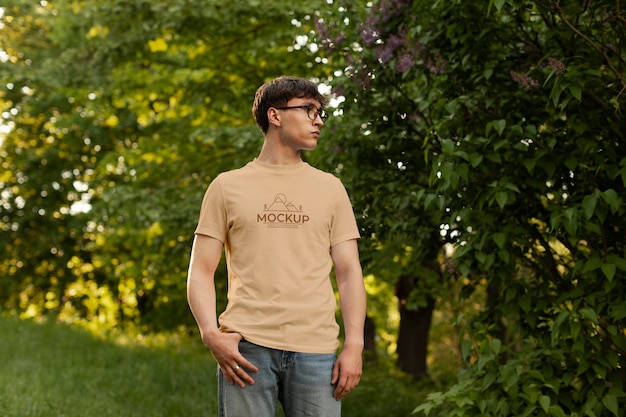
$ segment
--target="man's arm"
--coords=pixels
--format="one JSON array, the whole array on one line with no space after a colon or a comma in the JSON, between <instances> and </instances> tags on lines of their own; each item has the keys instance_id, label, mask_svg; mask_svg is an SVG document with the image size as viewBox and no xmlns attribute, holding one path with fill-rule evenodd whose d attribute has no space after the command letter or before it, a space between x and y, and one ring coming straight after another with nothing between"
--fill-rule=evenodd
<instances>
[{"instance_id":1,"label":"man's arm","mask_svg":"<svg viewBox=\"0 0 626 417\"><path fill-rule=\"evenodd\" d=\"M216 303L215 285L214 281L215 273L222 254L223 244L220 240L205 235L196 235L192 248L190 263L188 272L187 291L188 303L198 325L203 342L211 351L221 368L229 383L236 383L243 387L247 383L253 385L254 381L246 371L256 372L259 370L241 355L238 348L238 344L241 339L241 335L234 333L221 333L217 326Z\"/></svg>"},{"instance_id":2,"label":"man's arm","mask_svg":"<svg viewBox=\"0 0 626 417\"><path fill-rule=\"evenodd\" d=\"M366 310L366 297L361 266L359 259L357 240L353 239L334 245L331 249L331 255L333 260L339 293L340 305L344 322L345 334L344 347L333 369L332 384L338 384L334 394L336 399L340 400L350 393L359 384L362 373L362 354L364 343L364 325Z\"/></svg>"}]
</instances>

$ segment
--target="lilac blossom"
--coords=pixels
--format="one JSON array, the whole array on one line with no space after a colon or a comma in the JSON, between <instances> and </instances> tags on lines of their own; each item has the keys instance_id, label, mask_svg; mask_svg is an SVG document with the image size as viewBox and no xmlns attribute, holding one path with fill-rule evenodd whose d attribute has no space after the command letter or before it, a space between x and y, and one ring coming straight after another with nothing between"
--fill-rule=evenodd
<instances>
[{"instance_id":1,"label":"lilac blossom","mask_svg":"<svg viewBox=\"0 0 626 417\"><path fill-rule=\"evenodd\" d=\"M366 72L362 71L358 71L352 77L354 81L360 88L364 90L370 87L371 80L369 76Z\"/></svg>"},{"instance_id":2,"label":"lilac blossom","mask_svg":"<svg viewBox=\"0 0 626 417\"><path fill-rule=\"evenodd\" d=\"M319 37L319 43L326 51L331 52L335 47L338 43L342 42L345 38L345 34L342 32L336 37L333 39L330 38L331 33L329 27L325 25L324 20L317 17L315 19L315 26L317 33Z\"/></svg>"},{"instance_id":3,"label":"lilac blossom","mask_svg":"<svg viewBox=\"0 0 626 417\"><path fill-rule=\"evenodd\" d=\"M371 46L375 44L378 40L379 39L375 29L369 27L363 26L362 27L360 37L363 42L365 46Z\"/></svg>"},{"instance_id":4,"label":"lilac blossom","mask_svg":"<svg viewBox=\"0 0 626 417\"><path fill-rule=\"evenodd\" d=\"M414 65L415 64L411 55L407 53L403 53L405 54L400 55L397 61L396 62L395 67L396 71L400 73L404 73L410 70Z\"/></svg>"},{"instance_id":5,"label":"lilac blossom","mask_svg":"<svg viewBox=\"0 0 626 417\"><path fill-rule=\"evenodd\" d=\"M373 30L377 29L380 22L380 16L376 13L371 13L367 16L366 20L365 25Z\"/></svg>"},{"instance_id":6,"label":"lilac blossom","mask_svg":"<svg viewBox=\"0 0 626 417\"><path fill-rule=\"evenodd\" d=\"M335 45L342 43L346 38L346 36L344 32L340 32L340 34L335 37L331 42L334 46Z\"/></svg>"},{"instance_id":7,"label":"lilac blossom","mask_svg":"<svg viewBox=\"0 0 626 417\"><path fill-rule=\"evenodd\" d=\"M562 75L563 74L565 70L565 66L562 61L552 57L548 57L548 61L551 68L556 74L558 76Z\"/></svg>"},{"instance_id":8,"label":"lilac blossom","mask_svg":"<svg viewBox=\"0 0 626 417\"><path fill-rule=\"evenodd\" d=\"M336 85L332 87L331 92L334 95L340 97L338 96L343 96L345 92L343 86L339 85Z\"/></svg>"},{"instance_id":9,"label":"lilac blossom","mask_svg":"<svg viewBox=\"0 0 626 417\"><path fill-rule=\"evenodd\" d=\"M360 64L353 55L347 55L347 62L348 66L344 69L344 73L353 80L355 84L364 90L369 87L371 81L368 74L368 70L367 66Z\"/></svg>"},{"instance_id":10,"label":"lilac blossom","mask_svg":"<svg viewBox=\"0 0 626 417\"><path fill-rule=\"evenodd\" d=\"M371 46L375 44L379 39L379 32L378 28L379 18L377 14L370 13L367 18L365 23L360 26L361 36L360 34L361 39L366 46Z\"/></svg>"},{"instance_id":11,"label":"lilac blossom","mask_svg":"<svg viewBox=\"0 0 626 417\"><path fill-rule=\"evenodd\" d=\"M383 16L383 20L388 21L396 17L400 16L411 6L412 2L411 0L381 0L379 9Z\"/></svg>"},{"instance_id":12,"label":"lilac blossom","mask_svg":"<svg viewBox=\"0 0 626 417\"><path fill-rule=\"evenodd\" d=\"M403 31L401 32L390 36L388 41L387 42L392 50L395 50L405 45L407 39L406 38L406 33L407 32Z\"/></svg>"},{"instance_id":13,"label":"lilac blossom","mask_svg":"<svg viewBox=\"0 0 626 417\"><path fill-rule=\"evenodd\" d=\"M315 17L315 28L319 36L322 40L326 40L329 39L329 31L323 20L318 17Z\"/></svg>"},{"instance_id":14,"label":"lilac blossom","mask_svg":"<svg viewBox=\"0 0 626 417\"><path fill-rule=\"evenodd\" d=\"M533 79L525 74L513 71L510 71L510 75L514 82L524 87L527 91L539 87L539 82Z\"/></svg>"},{"instance_id":15,"label":"lilac blossom","mask_svg":"<svg viewBox=\"0 0 626 417\"><path fill-rule=\"evenodd\" d=\"M426 66L431 73L436 74L440 74L444 73L447 65L447 61L438 53L436 51L433 55L433 58L427 58Z\"/></svg>"},{"instance_id":16,"label":"lilac blossom","mask_svg":"<svg viewBox=\"0 0 626 417\"><path fill-rule=\"evenodd\" d=\"M376 56L380 63L384 65L392 59L394 54L392 49L389 44L385 44L380 46L376 49Z\"/></svg>"}]
</instances>

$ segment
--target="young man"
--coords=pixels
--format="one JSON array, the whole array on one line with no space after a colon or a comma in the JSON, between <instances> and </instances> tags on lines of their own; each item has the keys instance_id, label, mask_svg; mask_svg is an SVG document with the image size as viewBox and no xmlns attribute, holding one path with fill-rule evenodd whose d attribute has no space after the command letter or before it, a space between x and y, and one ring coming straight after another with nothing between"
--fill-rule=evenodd
<instances>
[{"instance_id":1,"label":"young man","mask_svg":"<svg viewBox=\"0 0 626 417\"><path fill-rule=\"evenodd\" d=\"M251 113L265 136L259 156L242 168L220 174L210 184L204 198L195 235L188 275L188 301L204 342L218 362L219 417L274 417L279 400L287 417L315 416L330 417L341 415L341 400L358 385L362 371L363 336L366 299L357 245L358 229L346 190L337 177L312 167L301 160L300 151L315 149L327 115L323 109L327 100L319 93L316 85L305 79L283 76L261 86L256 93ZM217 324L214 275L222 253L225 249L228 271L228 303ZM337 357L339 327L335 319L336 302L329 273L334 266L345 330L345 340L341 354Z\"/></svg>"}]
</instances>

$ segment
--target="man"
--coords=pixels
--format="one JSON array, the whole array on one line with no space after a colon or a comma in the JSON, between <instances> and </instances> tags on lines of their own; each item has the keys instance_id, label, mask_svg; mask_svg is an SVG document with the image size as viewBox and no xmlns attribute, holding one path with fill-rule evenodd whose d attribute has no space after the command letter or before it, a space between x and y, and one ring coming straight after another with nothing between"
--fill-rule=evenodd
<instances>
[{"instance_id":1,"label":"man","mask_svg":"<svg viewBox=\"0 0 626 417\"><path fill-rule=\"evenodd\" d=\"M301 150L315 150L327 113L323 110L326 100L312 82L302 78L282 76L261 86L256 92L252 113L265 138L259 156L242 168L220 174L209 186L203 201L191 255L188 277L188 301L204 342L218 362L219 417L274 417L279 400L287 417L315 416L330 417L341 415L341 400L358 385L362 371L363 336L366 299L357 245L359 233L347 193L339 179L302 161ZM226 255L228 274L228 303L217 324L214 276L223 249ZM334 264L345 333L342 353L337 357L339 327L335 319L336 302L329 273Z\"/></svg>"}]
</instances>

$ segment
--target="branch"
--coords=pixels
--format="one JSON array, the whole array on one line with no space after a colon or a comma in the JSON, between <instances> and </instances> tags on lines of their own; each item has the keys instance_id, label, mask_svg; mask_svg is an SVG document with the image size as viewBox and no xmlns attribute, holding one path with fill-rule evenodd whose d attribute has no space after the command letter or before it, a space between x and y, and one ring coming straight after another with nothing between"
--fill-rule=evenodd
<instances>
[{"instance_id":1,"label":"branch","mask_svg":"<svg viewBox=\"0 0 626 417\"><path fill-rule=\"evenodd\" d=\"M426 117L426 116L423 112L419 110L412 99L401 87L398 83L394 83L393 86L408 103L409 105L413 105L413 111L420 117L425 121L427 122L429 127L430 127L434 124L433 123L431 119ZM422 134L419 136L423 138Z\"/></svg>"},{"instance_id":2,"label":"branch","mask_svg":"<svg viewBox=\"0 0 626 417\"><path fill-rule=\"evenodd\" d=\"M616 0L616 16L617 20L621 22L622 24L626 25L626 17L622 16L621 12L620 1L621 0Z\"/></svg>"},{"instance_id":3,"label":"branch","mask_svg":"<svg viewBox=\"0 0 626 417\"><path fill-rule=\"evenodd\" d=\"M599 53L603 56L605 62L611 71L619 81L623 89L626 88L626 81L622 75L615 67L610 60L608 56L596 43L583 33L570 22L565 16L560 6L560 0L556 0L551 2L552 7L567 26L575 33L582 38L589 44ZM619 7L619 3L618 1L617 7Z\"/></svg>"}]
</instances>

